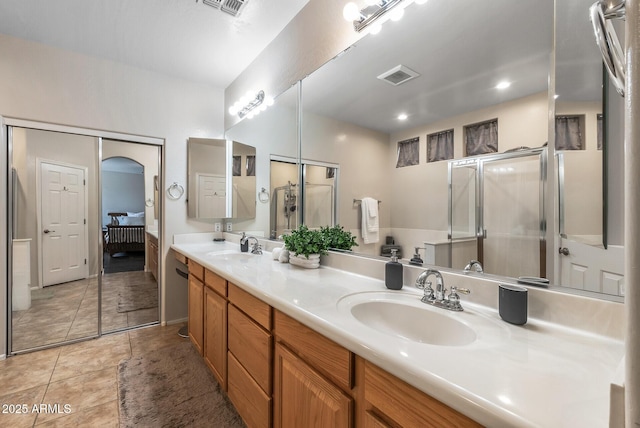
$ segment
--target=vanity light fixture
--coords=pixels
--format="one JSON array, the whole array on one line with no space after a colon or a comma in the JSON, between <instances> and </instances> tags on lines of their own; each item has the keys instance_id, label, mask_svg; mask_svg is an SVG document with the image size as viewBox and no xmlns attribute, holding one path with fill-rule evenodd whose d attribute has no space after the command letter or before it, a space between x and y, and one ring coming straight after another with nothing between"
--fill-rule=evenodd
<instances>
[{"instance_id":1,"label":"vanity light fixture","mask_svg":"<svg viewBox=\"0 0 640 428\"><path fill-rule=\"evenodd\" d=\"M232 115L238 115L241 119L245 117L251 118L263 111L267 109L267 107L272 106L274 102L274 98L265 96L265 92L261 90L257 92L249 91L241 98L229 108L228 112Z\"/></svg>"},{"instance_id":2,"label":"vanity light fixture","mask_svg":"<svg viewBox=\"0 0 640 428\"><path fill-rule=\"evenodd\" d=\"M360 10L354 2L350 2L345 5L343 11L343 17L348 21L352 21L356 32L360 32L367 28L369 28L371 34L377 34L381 29L381 24L390 19L396 21L402 18L404 14L404 8L414 2L418 4L424 4L428 0L366 0L366 7Z\"/></svg>"}]
</instances>

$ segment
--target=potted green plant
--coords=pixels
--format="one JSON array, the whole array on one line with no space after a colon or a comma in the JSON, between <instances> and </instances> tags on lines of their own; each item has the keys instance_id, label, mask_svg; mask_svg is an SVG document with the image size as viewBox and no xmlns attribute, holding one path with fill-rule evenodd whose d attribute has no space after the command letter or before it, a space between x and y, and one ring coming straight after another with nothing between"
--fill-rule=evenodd
<instances>
[{"instance_id":1,"label":"potted green plant","mask_svg":"<svg viewBox=\"0 0 640 428\"><path fill-rule=\"evenodd\" d=\"M338 225L331 227L322 227L320 231L323 235L327 249L346 250L351 250L353 246L358 246L355 236L351 232L347 231L340 225Z\"/></svg>"},{"instance_id":2,"label":"potted green plant","mask_svg":"<svg viewBox=\"0 0 640 428\"><path fill-rule=\"evenodd\" d=\"M320 259L320 255L327 254L327 249L325 240L323 234L318 230L311 230L306 225L302 225L295 229L288 235L284 235L285 249L289 251L289 263L308 268L315 268L319 267Z\"/></svg>"}]
</instances>

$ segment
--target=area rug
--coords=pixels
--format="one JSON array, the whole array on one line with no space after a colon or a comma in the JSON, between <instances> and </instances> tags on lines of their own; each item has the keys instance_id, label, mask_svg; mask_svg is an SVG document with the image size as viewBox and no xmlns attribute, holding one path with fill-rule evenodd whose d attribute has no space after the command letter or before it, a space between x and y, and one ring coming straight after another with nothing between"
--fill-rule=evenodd
<instances>
[{"instance_id":1,"label":"area rug","mask_svg":"<svg viewBox=\"0 0 640 428\"><path fill-rule=\"evenodd\" d=\"M157 283L141 280L131 280L133 281L121 285L118 291L117 312L121 313L150 308L154 308L158 306L158 292Z\"/></svg>"},{"instance_id":2,"label":"area rug","mask_svg":"<svg viewBox=\"0 0 640 428\"><path fill-rule=\"evenodd\" d=\"M244 423L206 366L202 358L195 350L189 341L172 347L164 348L136 357L121 361L118 368L118 390L120 423L120 427L215 427L226 428L245 427Z\"/></svg>"}]
</instances>

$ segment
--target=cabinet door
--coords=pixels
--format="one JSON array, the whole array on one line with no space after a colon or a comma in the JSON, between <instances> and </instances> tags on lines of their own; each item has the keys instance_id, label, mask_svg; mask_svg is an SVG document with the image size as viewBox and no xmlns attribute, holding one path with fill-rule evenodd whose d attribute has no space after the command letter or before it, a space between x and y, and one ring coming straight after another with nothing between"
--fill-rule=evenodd
<instances>
[{"instance_id":1,"label":"cabinet door","mask_svg":"<svg viewBox=\"0 0 640 428\"><path fill-rule=\"evenodd\" d=\"M353 419L353 400L340 389L320 375L310 366L280 344L277 344L275 354L276 363L275 367L274 416L274 427L336 427L351 427Z\"/></svg>"},{"instance_id":2,"label":"cabinet door","mask_svg":"<svg viewBox=\"0 0 640 428\"><path fill-rule=\"evenodd\" d=\"M205 361L224 390L226 390L226 369L227 361L226 357L227 349L227 304L226 299L207 287L205 287L204 330L204 357Z\"/></svg>"},{"instance_id":3,"label":"cabinet door","mask_svg":"<svg viewBox=\"0 0 640 428\"><path fill-rule=\"evenodd\" d=\"M194 276L190 274L188 284L188 326L189 336L192 342L200 354L201 356L203 353L203 312L204 286L202 282Z\"/></svg>"}]
</instances>

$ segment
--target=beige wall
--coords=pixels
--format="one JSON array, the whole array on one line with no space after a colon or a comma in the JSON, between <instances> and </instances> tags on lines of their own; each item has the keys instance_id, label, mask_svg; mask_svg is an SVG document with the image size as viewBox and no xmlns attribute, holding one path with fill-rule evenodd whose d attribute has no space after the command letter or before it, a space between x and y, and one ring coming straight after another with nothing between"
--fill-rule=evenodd
<instances>
[{"instance_id":1,"label":"beige wall","mask_svg":"<svg viewBox=\"0 0 640 428\"><path fill-rule=\"evenodd\" d=\"M220 138L223 134L223 89L194 83L110 61L98 59L0 34L0 115L12 117L131 134L157 137L165 140L164 155L169 161L164 167L164 175L167 183L177 182L186 185L186 141L190 136ZM175 273L176 261L168 252L173 234L211 230L209 224L187 220L185 198L176 201L168 200L162 188L160 193L164 199L164 215L167 220L162 231L165 238L160 252L164 268L161 276L164 287L162 294L162 321L185 319L187 312L187 294L183 280ZM0 343L5 344L4 312L6 305L2 305L0 316ZM4 353L4 345L0 345L0 356ZM5 293L3 284L0 294ZM4 153L2 163L6 162Z\"/></svg>"}]
</instances>

